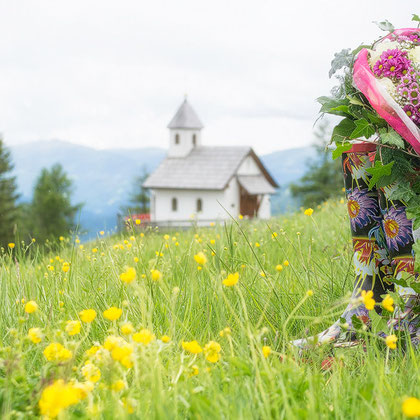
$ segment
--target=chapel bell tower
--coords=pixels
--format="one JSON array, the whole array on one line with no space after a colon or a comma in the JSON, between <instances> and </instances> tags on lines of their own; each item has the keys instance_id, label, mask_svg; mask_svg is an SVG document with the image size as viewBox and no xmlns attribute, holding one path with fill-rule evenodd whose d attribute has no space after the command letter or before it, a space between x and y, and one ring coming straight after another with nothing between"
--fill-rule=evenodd
<instances>
[{"instance_id":1,"label":"chapel bell tower","mask_svg":"<svg viewBox=\"0 0 420 420\"><path fill-rule=\"evenodd\" d=\"M168 157L185 157L192 151L194 147L201 145L201 130L204 126L191 106L186 97L167 127L169 128L170 142Z\"/></svg>"}]
</instances>

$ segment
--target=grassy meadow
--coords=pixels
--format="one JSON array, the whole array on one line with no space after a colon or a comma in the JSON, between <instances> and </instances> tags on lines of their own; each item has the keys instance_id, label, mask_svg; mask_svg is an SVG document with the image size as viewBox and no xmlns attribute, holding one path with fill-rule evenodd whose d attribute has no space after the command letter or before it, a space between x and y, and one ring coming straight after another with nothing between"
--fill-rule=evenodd
<instances>
[{"instance_id":1,"label":"grassy meadow","mask_svg":"<svg viewBox=\"0 0 420 420\"><path fill-rule=\"evenodd\" d=\"M17 243L0 254L0 382L1 419L48 417L69 418L185 418L368 419L403 418L402 403L406 397L420 397L419 374L420 354L412 349L405 351L399 341L395 350L388 349L383 341L366 332L367 346L346 349L318 348L301 353L288 344L291 339L321 331L338 317L348 302L353 280L351 236L344 204L334 200L316 208L312 216L301 213L258 222L235 220L226 225L167 232L134 227L123 235L109 236L98 234L97 240L82 245L74 238L61 237L55 250L41 250L36 242L28 244Z\"/></svg>"}]
</instances>

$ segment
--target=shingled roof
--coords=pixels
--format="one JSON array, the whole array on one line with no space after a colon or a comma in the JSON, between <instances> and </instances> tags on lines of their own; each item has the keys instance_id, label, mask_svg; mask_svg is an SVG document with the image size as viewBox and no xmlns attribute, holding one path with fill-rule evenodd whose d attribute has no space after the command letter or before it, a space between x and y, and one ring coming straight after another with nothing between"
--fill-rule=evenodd
<instances>
[{"instance_id":1,"label":"shingled roof","mask_svg":"<svg viewBox=\"0 0 420 420\"><path fill-rule=\"evenodd\" d=\"M183 128L184 129L201 129L204 127L202 123L197 115L193 109L187 101L187 99L185 99L178 110L175 115L170 122L167 127L171 129Z\"/></svg>"},{"instance_id":2,"label":"shingled roof","mask_svg":"<svg viewBox=\"0 0 420 420\"><path fill-rule=\"evenodd\" d=\"M278 187L276 183L263 166L258 158L250 147L208 147L200 146L195 148L185 157L179 158L167 157L151 175L147 179L143 185L145 188L162 189L188 189L211 190L223 190L227 185L230 180L235 174L242 161L249 155L253 156L263 172L268 183L274 188Z\"/></svg>"}]
</instances>

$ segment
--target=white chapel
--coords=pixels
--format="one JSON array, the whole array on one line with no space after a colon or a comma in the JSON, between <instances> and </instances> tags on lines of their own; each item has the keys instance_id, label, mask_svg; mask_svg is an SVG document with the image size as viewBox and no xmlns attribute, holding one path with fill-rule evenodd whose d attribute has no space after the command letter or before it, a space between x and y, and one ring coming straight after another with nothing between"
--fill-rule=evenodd
<instances>
[{"instance_id":1,"label":"white chapel","mask_svg":"<svg viewBox=\"0 0 420 420\"><path fill-rule=\"evenodd\" d=\"M241 215L245 217L267 219L271 216L270 196L278 186L251 147L233 147L229 146L215 147L202 145L202 130L204 126L186 98L169 124L169 150L167 156L142 185L151 191L150 221L163 225L182 225L191 223L191 218L203 225Z\"/></svg>"}]
</instances>

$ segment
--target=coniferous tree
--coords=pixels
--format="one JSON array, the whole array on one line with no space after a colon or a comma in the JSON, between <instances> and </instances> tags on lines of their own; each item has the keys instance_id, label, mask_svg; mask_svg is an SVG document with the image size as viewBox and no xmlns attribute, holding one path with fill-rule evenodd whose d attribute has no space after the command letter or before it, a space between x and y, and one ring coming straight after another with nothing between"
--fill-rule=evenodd
<instances>
[{"instance_id":1,"label":"coniferous tree","mask_svg":"<svg viewBox=\"0 0 420 420\"><path fill-rule=\"evenodd\" d=\"M56 164L49 169L43 168L35 186L31 208L32 212L32 235L42 244L45 240L54 241L61 236L64 236L76 227L75 222L75 216L82 205L71 205L71 199L73 188L72 180L70 180L60 164Z\"/></svg>"},{"instance_id":2,"label":"coniferous tree","mask_svg":"<svg viewBox=\"0 0 420 420\"><path fill-rule=\"evenodd\" d=\"M10 153L5 147L2 137L0 135L0 245L4 246L8 243L14 241L18 214L17 200L19 196L17 192L16 178L10 174L13 169Z\"/></svg>"},{"instance_id":3,"label":"coniferous tree","mask_svg":"<svg viewBox=\"0 0 420 420\"><path fill-rule=\"evenodd\" d=\"M143 187L143 184L149 175L146 169L147 168L143 168L142 174L135 178L133 186L133 190L130 196L130 205L123 209L124 213L136 214L139 213L149 213L150 209L150 196L148 190Z\"/></svg>"},{"instance_id":4,"label":"coniferous tree","mask_svg":"<svg viewBox=\"0 0 420 420\"><path fill-rule=\"evenodd\" d=\"M343 184L341 166L341 159L332 160L326 149L330 137L327 122L324 121L319 124L318 130L314 133L316 139L314 143L314 147L317 153L317 157L315 160L308 162L308 168L306 172L299 182L290 186L292 195L300 200L302 205L306 207L313 207L332 197L338 196L342 190Z\"/></svg>"}]
</instances>

